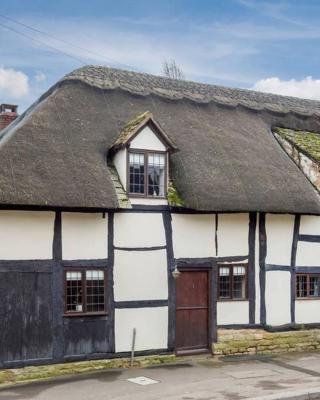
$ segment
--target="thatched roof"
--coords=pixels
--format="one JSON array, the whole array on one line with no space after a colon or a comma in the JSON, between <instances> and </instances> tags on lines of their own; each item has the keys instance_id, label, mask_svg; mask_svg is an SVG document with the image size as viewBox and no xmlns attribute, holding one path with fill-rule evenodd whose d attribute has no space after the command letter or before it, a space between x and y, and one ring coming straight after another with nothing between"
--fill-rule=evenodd
<instances>
[{"instance_id":1,"label":"thatched roof","mask_svg":"<svg viewBox=\"0 0 320 400\"><path fill-rule=\"evenodd\" d=\"M145 74L88 66L75 71L65 77L40 98L31 108L0 135L0 205L31 205L94 208L118 208L118 201L107 164L108 151L119 136L126 124L135 116L150 110L154 119L176 144L179 151L171 155L170 172L173 183L183 201L185 207L203 211L254 211L320 213L320 201L312 185L281 148L271 132L271 127L276 126L320 132L320 102L305 100L183 81L177 81Z\"/></svg>"},{"instance_id":2,"label":"thatched roof","mask_svg":"<svg viewBox=\"0 0 320 400\"><path fill-rule=\"evenodd\" d=\"M118 137L112 145L110 150L114 151L129 144L134 137L139 133L141 129L147 125L151 125L160 137L160 140L165 144L167 148L173 151L178 149L173 142L155 120L151 112L147 111L143 113L136 116L127 123Z\"/></svg>"},{"instance_id":3,"label":"thatched roof","mask_svg":"<svg viewBox=\"0 0 320 400\"><path fill-rule=\"evenodd\" d=\"M293 129L274 127L273 131L291 144L301 152L305 154L319 164L320 162L320 134L315 132L311 132L299 130L293 130Z\"/></svg>"}]
</instances>

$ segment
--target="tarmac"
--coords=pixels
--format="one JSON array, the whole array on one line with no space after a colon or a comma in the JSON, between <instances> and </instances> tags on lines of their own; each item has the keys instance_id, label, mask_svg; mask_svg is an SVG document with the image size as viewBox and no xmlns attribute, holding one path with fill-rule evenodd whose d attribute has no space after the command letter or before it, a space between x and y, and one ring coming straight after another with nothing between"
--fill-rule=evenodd
<instances>
[{"instance_id":1,"label":"tarmac","mask_svg":"<svg viewBox=\"0 0 320 400\"><path fill-rule=\"evenodd\" d=\"M265 400L284 399L301 400L320 399L320 353L289 353L284 355L272 356L260 356L226 357L219 360L207 357L195 357L172 364L142 368L138 368L115 370L106 370L97 372L66 376L43 381L9 387L0 390L0 399L11 400L22 400L26 399L45 400L155 400L163 399L170 400L230 400L253 399Z\"/></svg>"}]
</instances>

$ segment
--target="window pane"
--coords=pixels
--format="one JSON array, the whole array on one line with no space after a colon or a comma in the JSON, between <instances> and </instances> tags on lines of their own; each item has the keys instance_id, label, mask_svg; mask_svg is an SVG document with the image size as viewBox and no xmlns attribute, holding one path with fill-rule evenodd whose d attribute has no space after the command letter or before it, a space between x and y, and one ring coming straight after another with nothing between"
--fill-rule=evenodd
<instances>
[{"instance_id":1,"label":"window pane","mask_svg":"<svg viewBox=\"0 0 320 400\"><path fill-rule=\"evenodd\" d=\"M87 290L86 294L87 296L86 301L87 299L87 312L100 312L105 310L105 297L104 272L99 270L87 270L86 273L86 284Z\"/></svg>"},{"instance_id":2,"label":"window pane","mask_svg":"<svg viewBox=\"0 0 320 400\"><path fill-rule=\"evenodd\" d=\"M319 284L320 278L317 276L310 276L309 293L310 296L317 297L319 296Z\"/></svg>"},{"instance_id":3,"label":"window pane","mask_svg":"<svg viewBox=\"0 0 320 400\"><path fill-rule=\"evenodd\" d=\"M296 278L296 296L299 297L307 297L307 276L305 275L297 275Z\"/></svg>"},{"instance_id":4,"label":"window pane","mask_svg":"<svg viewBox=\"0 0 320 400\"><path fill-rule=\"evenodd\" d=\"M161 197L165 195L165 154L149 154L148 157L148 195L151 196L161 196Z\"/></svg>"},{"instance_id":5,"label":"window pane","mask_svg":"<svg viewBox=\"0 0 320 400\"><path fill-rule=\"evenodd\" d=\"M144 156L143 154L135 153L129 153L129 191L130 193L139 194L143 194L144 192L144 183L145 185L144 178L145 180L144 175L145 170L144 163Z\"/></svg>"},{"instance_id":6,"label":"window pane","mask_svg":"<svg viewBox=\"0 0 320 400\"><path fill-rule=\"evenodd\" d=\"M245 275L234 275L233 280L233 298L236 299L245 299L246 297L246 282Z\"/></svg>"},{"instance_id":7,"label":"window pane","mask_svg":"<svg viewBox=\"0 0 320 400\"><path fill-rule=\"evenodd\" d=\"M239 276L245 275L245 267L241 266L236 266L234 267L233 268L233 275L235 276L238 275L236 276L240 275Z\"/></svg>"},{"instance_id":8,"label":"window pane","mask_svg":"<svg viewBox=\"0 0 320 400\"><path fill-rule=\"evenodd\" d=\"M69 271L71 272L66 272L66 312L83 312L82 295L82 276L81 272L73 272Z\"/></svg>"},{"instance_id":9,"label":"window pane","mask_svg":"<svg viewBox=\"0 0 320 400\"><path fill-rule=\"evenodd\" d=\"M230 298L230 269L227 267L220 267L219 270L219 297L222 298Z\"/></svg>"}]
</instances>

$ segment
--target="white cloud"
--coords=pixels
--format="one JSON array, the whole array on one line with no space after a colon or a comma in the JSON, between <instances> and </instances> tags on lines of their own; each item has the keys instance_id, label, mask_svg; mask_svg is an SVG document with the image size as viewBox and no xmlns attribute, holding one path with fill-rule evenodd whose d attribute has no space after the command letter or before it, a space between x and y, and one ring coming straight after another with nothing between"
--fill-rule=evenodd
<instances>
[{"instance_id":1,"label":"white cloud","mask_svg":"<svg viewBox=\"0 0 320 400\"><path fill-rule=\"evenodd\" d=\"M28 95L29 91L29 85L28 76L22 72L9 68L0 67L0 96L5 102L8 97L9 99L13 98L17 99Z\"/></svg>"},{"instance_id":2,"label":"white cloud","mask_svg":"<svg viewBox=\"0 0 320 400\"><path fill-rule=\"evenodd\" d=\"M46 74L42 73L44 72L38 71L35 76L34 79L35 77L36 82L43 82L47 80L47 78Z\"/></svg>"},{"instance_id":3,"label":"white cloud","mask_svg":"<svg viewBox=\"0 0 320 400\"><path fill-rule=\"evenodd\" d=\"M284 95L316 100L320 100L320 79L314 79L310 76L309 76L301 80L292 79L290 80L282 80L277 77L272 77L260 80L256 82L252 88L254 90Z\"/></svg>"}]
</instances>

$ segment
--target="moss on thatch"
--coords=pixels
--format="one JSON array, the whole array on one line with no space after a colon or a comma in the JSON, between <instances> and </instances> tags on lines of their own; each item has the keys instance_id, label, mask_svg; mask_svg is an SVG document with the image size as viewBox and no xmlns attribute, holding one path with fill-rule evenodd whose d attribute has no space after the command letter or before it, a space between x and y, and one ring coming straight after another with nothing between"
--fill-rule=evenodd
<instances>
[{"instance_id":1,"label":"moss on thatch","mask_svg":"<svg viewBox=\"0 0 320 400\"><path fill-rule=\"evenodd\" d=\"M182 198L180 196L172 181L169 181L167 195L167 199L170 206L184 206L184 202Z\"/></svg>"},{"instance_id":2,"label":"moss on thatch","mask_svg":"<svg viewBox=\"0 0 320 400\"><path fill-rule=\"evenodd\" d=\"M275 128L274 131L276 133L282 138L286 140L299 149L314 159L315 161L320 162L320 134L312 132L282 128Z\"/></svg>"},{"instance_id":3,"label":"moss on thatch","mask_svg":"<svg viewBox=\"0 0 320 400\"><path fill-rule=\"evenodd\" d=\"M136 129L138 127L145 121L152 117L152 113L148 111L145 112L136 116L127 123L124 127L118 138L114 144L114 146L116 146L123 143L127 141L128 139Z\"/></svg>"}]
</instances>

